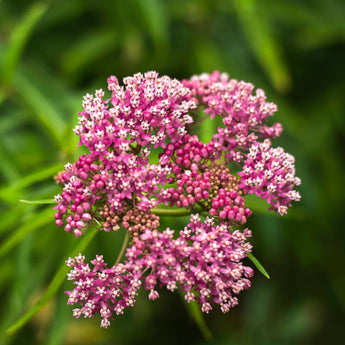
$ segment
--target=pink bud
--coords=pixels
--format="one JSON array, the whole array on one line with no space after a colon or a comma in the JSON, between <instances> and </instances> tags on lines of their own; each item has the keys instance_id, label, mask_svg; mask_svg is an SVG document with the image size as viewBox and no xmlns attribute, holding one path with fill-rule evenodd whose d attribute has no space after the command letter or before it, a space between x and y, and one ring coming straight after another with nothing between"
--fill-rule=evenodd
<instances>
[{"instance_id":1,"label":"pink bud","mask_svg":"<svg viewBox=\"0 0 345 345\"><path fill-rule=\"evenodd\" d=\"M61 219L57 219L55 222L57 226L61 227L61 225L62 227L64 223L63 222Z\"/></svg>"},{"instance_id":2,"label":"pink bud","mask_svg":"<svg viewBox=\"0 0 345 345\"><path fill-rule=\"evenodd\" d=\"M90 221L92 218L92 217L89 213L85 213L82 215L82 219L86 221Z\"/></svg>"},{"instance_id":3,"label":"pink bud","mask_svg":"<svg viewBox=\"0 0 345 345\"><path fill-rule=\"evenodd\" d=\"M84 180L86 180L88 178L88 174L83 170L79 170L79 177Z\"/></svg>"},{"instance_id":4,"label":"pink bud","mask_svg":"<svg viewBox=\"0 0 345 345\"><path fill-rule=\"evenodd\" d=\"M203 191L202 194L202 195L204 199L208 199L209 197L209 193L207 191Z\"/></svg>"},{"instance_id":5,"label":"pink bud","mask_svg":"<svg viewBox=\"0 0 345 345\"><path fill-rule=\"evenodd\" d=\"M197 200L198 201L202 199L202 197L201 193L196 193L195 196L195 200Z\"/></svg>"},{"instance_id":6,"label":"pink bud","mask_svg":"<svg viewBox=\"0 0 345 345\"><path fill-rule=\"evenodd\" d=\"M226 219L227 216L226 212L222 210L222 211L219 212L219 217L222 219Z\"/></svg>"},{"instance_id":7,"label":"pink bud","mask_svg":"<svg viewBox=\"0 0 345 345\"><path fill-rule=\"evenodd\" d=\"M78 222L80 219L81 218L79 214L74 214L73 219L75 222Z\"/></svg>"},{"instance_id":8,"label":"pink bud","mask_svg":"<svg viewBox=\"0 0 345 345\"><path fill-rule=\"evenodd\" d=\"M77 221L76 223L76 227L79 229L83 229L85 227L85 223L82 221Z\"/></svg>"},{"instance_id":9,"label":"pink bud","mask_svg":"<svg viewBox=\"0 0 345 345\"><path fill-rule=\"evenodd\" d=\"M61 214L65 214L67 211L67 209L65 205L60 205L62 204L58 205L58 209Z\"/></svg>"},{"instance_id":10,"label":"pink bud","mask_svg":"<svg viewBox=\"0 0 345 345\"><path fill-rule=\"evenodd\" d=\"M90 209L90 205L89 202L83 202L82 207L83 205L84 210L86 210Z\"/></svg>"},{"instance_id":11,"label":"pink bud","mask_svg":"<svg viewBox=\"0 0 345 345\"><path fill-rule=\"evenodd\" d=\"M215 208L211 208L209 211L210 215L214 216L218 213L217 212Z\"/></svg>"},{"instance_id":12,"label":"pink bud","mask_svg":"<svg viewBox=\"0 0 345 345\"><path fill-rule=\"evenodd\" d=\"M82 235L82 234L81 230L77 229L73 229L75 230L73 232L76 237L81 237Z\"/></svg>"},{"instance_id":13,"label":"pink bud","mask_svg":"<svg viewBox=\"0 0 345 345\"><path fill-rule=\"evenodd\" d=\"M252 213L252 211L248 208L246 208L245 211L245 213L244 213L246 217L249 217Z\"/></svg>"},{"instance_id":14,"label":"pink bud","mask_svg":"<svg viewBox=\"0 0 345 345\"><path fill-rule=\"evenodd\" d=\"M66 232L71 232L72 230L72 228L70 224L67 224L64 229Z\"/></svg>"},{"instance_id":15,"label":"pink bud","mask_svg":"<svg viewBox=\"0 0 345 345\"><path fill-rule=\"evenodd\" d=\"M100 180L96 182L98 183L96 184L98 189L103 189L104 187L104 182Z\"/></svg>"},{"instance_id":16,"label":"pink bud","mask_svg":"<svg viewBox=\"0 0 345 345\"><path fill-rule=\"evenodd\" d=\"M236 198L238 194L236 190L234 190L230 191L230 195L229 193L231 199L235 199Z\"/></svg>"},{"instance_id":17,"label":"pink bud","mask_svg":"<svg viewBox=\"0 0 345 345\"><path fill-rule=\"evenodd\" d=\"M234 201L234 202L236 205L240 205L243 201L243 198L239 196L237 196Z\"/></svg>"}]
</instances>

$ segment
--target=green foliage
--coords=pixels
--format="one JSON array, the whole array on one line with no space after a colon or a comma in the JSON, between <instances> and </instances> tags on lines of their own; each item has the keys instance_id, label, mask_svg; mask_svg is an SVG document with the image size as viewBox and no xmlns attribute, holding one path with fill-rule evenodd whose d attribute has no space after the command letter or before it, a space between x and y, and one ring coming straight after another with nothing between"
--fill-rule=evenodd
<instances>
[{"instance_id":1,"label":"green foliage","mask_svg":"<svg viewBox=\"0 0 345 345\"><path fill-rule=\"evenodd\" d=\"M247 345L340 343L343 337L341 329L345 307L343 269L345 265L344 250L344 185L345 71L343 67L345 56L345 3L340 0L321 1L225 0L208 1L204 0L148 0L108 1L104 0L44 1L0 1L0 239L0 291L2 298L0 313L0 337L2 344L147 344L159 341L165 344L187 343L204 344L196 323L207 335L210 328L215 337L210 343ZM238 79L249 81L266 91L268 99L278 104L277 120L283 124L285 132L275 145L282 145L296 157L297 175L302 178L302 202L283 217L272 214L265 202L250 196L246 204L255 211L247 226L253 230L253 242L258 259L269 267L270 281L256 273L251 290L239 297L239 306L225 316L214 310L203 321L191 305L190 317L178 297L163 292L159 303L146 303L146 297L139 299L133 311L115 321L109 331L100 331L93 320L74 320L63 293L70 285L62 286L66 272L64 261L73 252L83 251L88 259L100 252L112 262L120 252L121 234L96 234L92 231L81 242L55 226L52 207L48 203L59 190L52 179L67 161L74 161L82 151L71 129L75 126L83 94L105 87L108 75L124 76L153 69L176 78L187 78L193 74L219 69ZM215 121L203 122L200 137L206 140L217 125ZM163 225L179 230L184 220L167 217ZM253 264L266 275L261 265L252 257ZM5 331L13 324L11 336Z\"/></svg>"},{"instance_id":2,"label":"green foliage","mask_svg":"<svg viewBox=\"0 0 345 345\"><path fill-rule=\"evenodd\" d=\"M251 253L247 253L248 258L250 259L255 266L266 278L270 279L270 277L266 270L265 269L261 264Z\"/></svg>"},{"instance_id":3,"label":"green foliage","mask_svg":"<svg viewBox=\"0 0 345 345\"><path fill-rule=\"evenodd\" d=\"M54 296L57 291L61 286L64 281L69 270L64 261L57 271L43 296L40 299L31 309L11 326L7 329L7 333L11 334L17 330L21 327L43 308ZM89 230L87 234L82 238L69 255L70 257L74 257L85 250L85 249L97 232L94 228L93 231Z\"/></svg>"}]
</instances>

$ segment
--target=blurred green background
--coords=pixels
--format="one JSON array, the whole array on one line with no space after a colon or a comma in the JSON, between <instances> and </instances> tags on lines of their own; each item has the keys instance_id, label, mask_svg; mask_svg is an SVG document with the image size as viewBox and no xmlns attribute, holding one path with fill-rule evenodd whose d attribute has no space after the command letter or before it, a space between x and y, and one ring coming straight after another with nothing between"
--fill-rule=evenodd
<instances>
[{"instance_id":1,"label":"blurred green background","mask_svg":"<svg viewBox=\"0 0 345 345\"><path fill-rule=\"evenodd\" d=\"M256 271L251 289L241 294L239 306L226 315L214 309L205 319L214 336L210 344L262 345L273 344L341 344L344 335L345 317L344 147L345 107L345 2L341 0L233 0L132 0L120 1L92 0L52 1L46 2L0 0L0 179L0 242L0 344L174 344L207 344L178 295L161 291L161 298L153 303L141 294L135 307L116 319L109 330L99 329L99 319L74 319L64 291L72 286L67 281L60 286L58 281L44 294L58 269L79 241L54 225L52 205L24 205L18 201L50 198L60 190L54 183L53 176L68 161L74 161L81 151L77 149L78 139L72 132L83 95L100 88L106 89L106 79L110 74L120 78L141 71L154 70L180 79L217 69L229 73L231 77L248 81L265 90L269 100L278 104L279 111L275 119L284 125L284 133L273 145L281 145L296 157L297 175L303 180L300 189L302 200L285 218L267 212L265 203L254 203L255 214L250 218L249 225L254 231L254 253L272 276L269 281ZM108 262L113 262L121 243L121 234L98 233L84 252L89 260L97 253L103 253ZM20 329L6 336L4 331L29 310L43 294L49 303ZM166 223L178 229L182 220L168 219Z\"/></svg>"}]
</instances>

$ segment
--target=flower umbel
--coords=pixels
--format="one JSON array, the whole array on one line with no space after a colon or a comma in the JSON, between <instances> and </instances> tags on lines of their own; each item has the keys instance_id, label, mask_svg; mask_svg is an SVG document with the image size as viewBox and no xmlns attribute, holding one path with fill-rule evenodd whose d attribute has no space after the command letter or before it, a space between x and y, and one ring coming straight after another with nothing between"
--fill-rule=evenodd
<instances>
[{"instance_id":1,"label":"flower umbel","mask_svg":"<svg viewBox=\"0 0 345 345\"><path fill-rule=\"evenodd\" d=\"M251 234L245 225L252 212L246 205L246 194L254 194L267 200L271 209L282 215L286 213L292 202L300 200L300 194L294 189L301 181L295 176L294 157L279 147L273 148L270 141L281 134L282 126L278 123L269 126L268 120L277 110L276 105L266 101L265 93L259 89L254 92L253 84L231 79L224 73L203 74L181 82L166 76L160 77L155 71L124 78L122 87L115 76L108 78L109 99L105 99L105 92L98 90L94 95L86 94L78 123L74 131L80 138L80 143L90 150L74 163L67 163L64 171L56 178L63 187L61 194L56 196L56 224L78 237L83 235L89 226L94 226L105 231L127 231L130 240L125 259L108 268L100 254L89 265L82 254L65 262L72 268L67 278L75 283L72 291L67 291L69 304L80 304L73 312L74 316L90 317L101 314L101 326L107 328L116 315L122 314L127 307L134 305L137 294L143 290L151 301L159 298L159 288L182 291L187 302L196 301L206 314L217 304L224 313L238 303L237 294L251 286L252 269L241 262L253 248L247 241ZM214 118L220 116L223 124L206 144L195 134L198 130L197 124L206 117ZM160 228L160 218L165 214L175 215L190 214L190 222L180 231Z\"/></svg>"},{"instance_id":2,"label":"flower umbel","mask_svg":"<svg viewBox=\"0 0 345 345\"><path fill-rule=\"evenodd\" d=\"M74 281L74 290L67 293L69 297L68 304L80 303L82 307L74 310L74 316L91 317L97 313L101 314L103 327L108 327L110 319L115 315L122 314L125 308L134 305L136 295L140 287L147 291L150 299L158 299L157 285L164 286L171 291L179 289L185 293L185 298L188 302L195 300L200 303L202 311L209 312L212 308L212 304L219 305L222 311L226 312L233 306L237 304L237 294L244 289L248 289L251 284L249 279L253 274L253 270L249 267L243 265L241 261L251 249L251 245L245 240L251 236L251 230L245 229L243 233L238 230L232 230L227 223L221 223L216 226L214 218L207 218L203 224L197 214L191 216L191 221L180 233L178 237L174 238L174 230L167 229L162 232L148 229L138 237L135 237L132 246L127 249L127 260L108 269L100 255L91 261L92 269L84 262L84 258L81 254L74 259L70 258L67 263L72 269L67 278Z\"/></svg>"}]
</instances>

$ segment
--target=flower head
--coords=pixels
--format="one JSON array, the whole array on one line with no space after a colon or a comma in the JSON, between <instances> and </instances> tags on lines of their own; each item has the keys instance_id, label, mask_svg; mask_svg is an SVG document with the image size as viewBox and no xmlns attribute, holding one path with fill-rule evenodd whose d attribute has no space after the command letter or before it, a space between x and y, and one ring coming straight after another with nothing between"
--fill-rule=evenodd
<instances>
[{"instance_id":1,"label":"flower head","mask_svg":"<svg viewBox=\"0 0 345 345\"><path fill-rule=\"evenodd\" d=\"M212 305L219 305L223 312L227 312L233 306L237 304L237 295L244 289L248 289L251 285L249 278L253 275L253 270L249 267L244 265L241 261L252 248L246 240L251 236L251 230L245 229L242 233L238 230L233 230L226 224L214 225L214 218L209 218L203 223L198 215L191 215L191 221L180 233L178 237L174 238L174 230L166 229L162 233L155 230L147 230L135 239L132 246L127 249L126 261L107 269L102 257L98 256L91 262L94 267L90 268L81 255L75 259L70 258L67 262L71 269L68 278L74 281L74 290L66 292L69 296L68 304L80 303L82 307L74 310L75 316L91 317L98 313L102 316L101 327L108 327L109 320L122 313L126 307L134 305L136 296L140 287L147 291L149 299L156 299L160 296L157 290L158 286L165 286L169 291L181 290L185 295L185 299L189 302L196 299L204 312L208 312L212 309Z\"/></svg>"},{"instance_id":2,"label":"flower head","mask_svg":"<svg viewBox=\"0 0 345 345\"><path fill-rule=\"evenodd\" d=\"M125 260L108 268L100 254L89 265L82 254L66 261L71 268L67 278L75 283L72 291L67 291L69 304L80 304L73 312L75 317L101 315L101 327L107 328L114 317L133 305L140 290L146 291L150 300L159 299L159 287L183 293L187 302L196 301L203 312L209 313L216 304L225 313L238 303L237 294L250 287L253 270L241 262L253 248L246 240L252 236L245 223L252 212L246 205L246 194L254 194L267 200L271 208L283 216L292 202L300 200L300 194L295 189L301 182L295 175L294 157L280 147L272 148L270 140L282 134L282 126L278 123L269 124L269 119L277 110L277 105L267 101L263 89L254 90L254 84L236 80L218 72L196 76L181 82L152 71L124 78L122 87L114 76L108 78L108 89L112 95L107 99L103 90L97 90L94 95L87 94L82 102L83 110L74 131L89 151L74 163L68 163L56 179L63 187L61 194L56 196L56 224L79 237L92 225L103 231L126 231L130 241ZM222 124L206 144L197 137L197 125L205 116L220 117ZM181 230L161 229L160 217L165 214L186 214L190 214L190 222Z\"/></svg>"}]
</instances>

